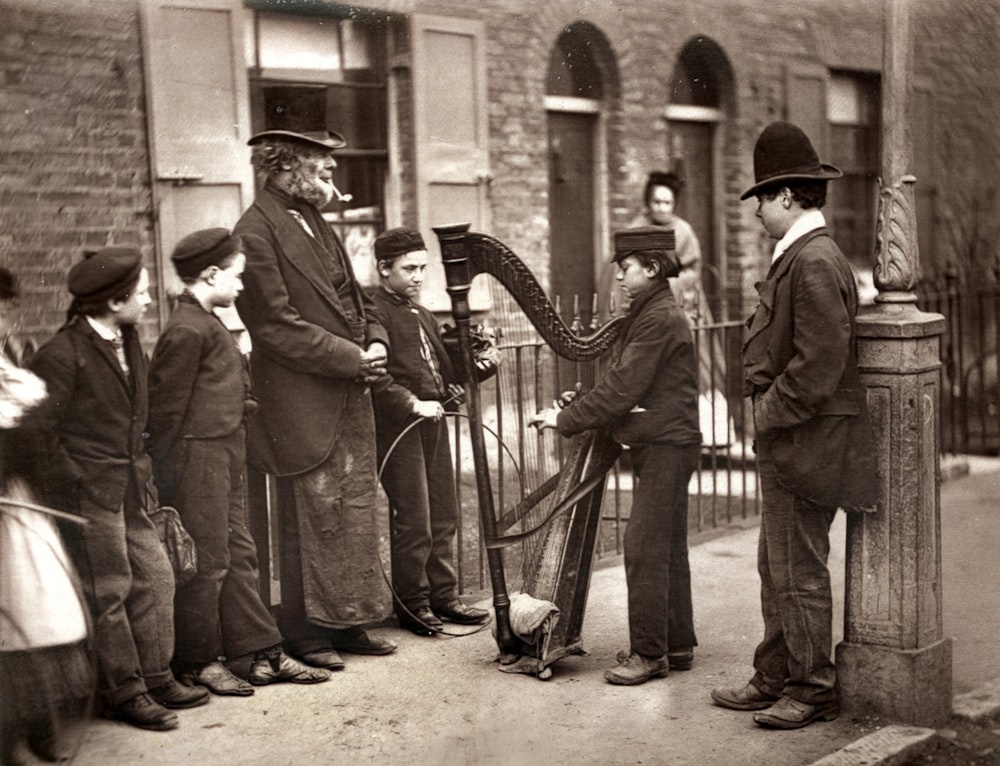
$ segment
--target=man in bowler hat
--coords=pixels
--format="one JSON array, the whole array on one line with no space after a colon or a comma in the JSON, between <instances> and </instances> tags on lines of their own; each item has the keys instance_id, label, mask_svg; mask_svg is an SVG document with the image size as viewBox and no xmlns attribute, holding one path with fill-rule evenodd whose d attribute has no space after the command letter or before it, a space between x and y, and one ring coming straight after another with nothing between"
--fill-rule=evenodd
<instances>
[{"instance_id":1,"label":"man in bowler hat","mask_svg":"<svg viewBox=\"0 0 1000 766\"><path fill-rule=\"evenodd\" d=\"M252 340L250 368L254 394L261 405L248 430L248 463L278 477L281 601L277 616L287 651L308 664L329 669L344 667L337 650L376 655L391 653L397 645L363 629L389 615L391 601L378 558L379 530L376 515L377 478L374 415L369 385L386 372L388 337L354 274L348 253L321 213L338 192L333 182L334 151L347 145L342 136L330 131L307 133L271 129L250 138L253 166L264 183L253 204L242 216L232 234L241 238L247 260L243 290L235 304Z\"/></svg>"},{"instance_id":2,"label":"man in bowler hat","mask_svg":"<svg viewBox=\"0 0 1000 766\"><path fill-rule=\"evenodd\" d=\"M754 722L767 728L792 729L839 716L839 703L832 652L832 594L828 568L829 530L838 507L849 511L870 509L879 501L873 436L857 365L855 327L858 298L852 270L828 231L821 208L825 205L827 182L843 175L835 166L821 163L807 135L791 122L774 122L761 133L754 150L755 183L740 198L757 197L757 216L770 237L777 240L766 279L758 284L759 305L747 324L749 330L743 347L744 395L751 398L763 502L758 553L764 635L755 652L753 678L743 687L711 691L715 704L734 710L755 711Z\"/></svg>"}]
</instances>

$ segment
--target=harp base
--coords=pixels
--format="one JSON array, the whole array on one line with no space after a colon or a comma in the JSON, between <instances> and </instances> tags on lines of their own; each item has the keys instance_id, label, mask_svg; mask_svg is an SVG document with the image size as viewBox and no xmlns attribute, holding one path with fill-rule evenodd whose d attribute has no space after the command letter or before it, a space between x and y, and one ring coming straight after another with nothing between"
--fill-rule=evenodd
<instances>
[{"instance_id":1,"label":"harp base","mask_svg":"<svg viewBox=\"0 0 1000 766\"><path fill-rule=\"evenodd\" d=\"M504 662L505 658L497 658L500 663L498 670L505 673L533 675L540 680L547 680L553 676L552 665L560 659L567 656L586 654L581 642L577 642L561 648L554 652L547 653L541 658L527 654L522 655L512 662ZM529 650L533 648L526 645L525 649Z\"/></svg>"}]
</instances>

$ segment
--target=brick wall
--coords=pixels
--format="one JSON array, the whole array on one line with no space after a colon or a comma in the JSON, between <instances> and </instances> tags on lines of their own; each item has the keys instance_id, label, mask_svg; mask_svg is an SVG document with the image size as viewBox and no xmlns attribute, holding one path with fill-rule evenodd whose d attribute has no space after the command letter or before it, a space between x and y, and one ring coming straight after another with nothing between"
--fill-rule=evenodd
<instances>
[{"instance_id":1,"label":"brick wall","mask_svg":"<svg viewBox=\"0 0 1000 766\"><path fill-rule=\"evenodd\" d=\"M934 186L935 235L932 241L920 241L925 269L931 277L954 264L963 278L974 281L1000 270L1000 90L997 68L1000 63L1000 4L994 0L952 0L946 4L920 3L914 20L917 49L915 68L919 81L932 83L934 130L930 146L914 146L916 152L932 152L932 179L918 178L917 183Z\"/></svg>"},{"instance_id":2,"label":"brick wall","mask_svg":"<svg viewBox=\"0 0 1000 766\"><path fill-rule=\"evenodd\" d=\"M67 268L87 249L114 243L138 244L152 265L152 226L141 65L136 8L129 3L80 0L69 2L10 0L0 3L0 91L0 262L18 274L22 288L19 334L36 344L51 335L63 320L69 297L64 285ZM144 327L147 338L154 328Z\"/></svg>"}]
</instances>

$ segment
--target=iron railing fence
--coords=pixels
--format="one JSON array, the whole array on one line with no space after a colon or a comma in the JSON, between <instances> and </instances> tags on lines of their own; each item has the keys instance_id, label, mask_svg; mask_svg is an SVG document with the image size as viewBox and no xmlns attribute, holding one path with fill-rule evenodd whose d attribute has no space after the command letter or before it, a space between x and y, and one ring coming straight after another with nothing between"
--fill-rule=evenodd
<instances>
[{"instance_id":1,"label":"iron railing fence","mask_svg":"<svg viewBox=\"0 0 1000 766\"><path fill-rule=\"evenodd\" d=\"M744 323L730 321L696 325L693 329L703 384L698 406L703 436L702 459L689 487L689 530L692 535L707 534L760 514L760 499L752 444L751 416L741 395L739 355ZM510 478L523 470L517 464L526 457L523 446L535 437L526 424L533 413L550 405L561 392L573 389L579 381L585 390L600 376L601 368L559 360L541 338L521 333L513 341L500 335L499 344L508 373L512 371L517 382L513 392L488 380L480 388L482 412L490 433L487 446L493 453L490 460L500 467L494 478L496 508L511 508L520 498L517 483ZM488 571L479 533L480 529L467 419L455 418L452 442L456 460L456 485L461 509L456 559L463 593L488 588ZM605 558L620 554L631 505L632 471L627 449L611 472L605 494L595 556ZM522 551L507 548L508 571L516 570Z\"/></svg>"},{"instance_id":2,"label":"iron railing fence","mask_svg":"<svg viewBox=\"0 0 1000 766\"><path fill-rule=\"evenodd\" d=\"M759 514L760 501L751 442L751 419L740 395L739 352L743 329L742 322L731 321L696 325L694 333L704 384L699 404L704 443L701 465L690 482L689 521L691 534L707 533ZM497 434L517 434L505 445L494 439L493 450L512 450L504 462L522 464L527 460L521 447L530 437L527 418L553 401L562 391L573 389L579 381L585 388L592 385L601 371L600 367L561 361L539 337L522 332L511 338L499 339L505 365L515 370L520 384L514 395L504 396L494 385L487 381L481 389L486 420ZM455 416L452 443L456 468L456 488L461 510L457 533L456 560L462 592L480 591L488 587L488 574L480 532L479 512L466 416ZM251 530L258 544L262 591L270 604L280 603L279 555L276 507L290 501L277 481L255 471L248 472L248 506ZM631 505L632 474L627 450L613 469L606 489L595 555L603 559L620 554ZM382 560L387 572L389 563L389 511L384 494L380 493ZM22 364L29 362L34 348L11 335L4 344L4 352ZM516 482L502 481L498 487L498 508L506 507L518 500ZM595 327L585 328L575 319L572 327L579 332L591 332ZM510 551L510 559L516 559L520 552Z\"/></svg>"},{"instance_id":3,"label":"iron railing fence","mask_svg":"<svg viewBox=\"0 0 1000 766\"><path fill-rule=\"evenodd\" d=\"M945 319L945 332L941 339L941 449L944 453L997 455L1000 450L1000 398L998 394L997 362L1000 355L1000 275L987 275L974 286L969 283L950 270L936 280L918 285L918 307L922 310L943 315Z\"/></svg>"}]
</instances>

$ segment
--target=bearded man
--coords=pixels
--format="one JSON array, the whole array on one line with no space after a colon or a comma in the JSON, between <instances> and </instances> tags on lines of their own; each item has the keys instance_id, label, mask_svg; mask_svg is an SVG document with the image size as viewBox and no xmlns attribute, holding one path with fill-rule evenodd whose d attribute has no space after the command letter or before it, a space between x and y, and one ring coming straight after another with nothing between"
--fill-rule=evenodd
<instances>
[{"instance_id":1,"label":"bearded man","mask_svg":"<svg viewBox=\"0 0 1000 766\"><path fill-rule=\"evenodd\" d=\"M245 212L232 233L242 239L247 265L237 308L253 342L250 363L253 392L260 405L249 426L248 457L251 466L278 477L278 508L281 603L277 616L287 652L309 664L334 670L344 667L337 650L362 654L389 654L397 645L368 633L361 627L387 617L392 602L378 561L375 430L369 384L387 371L388 339L355 275L344 247L320 213L337 192L332 180L333 152L347 143L335 132L304 133L270 130L251 137L252 163L264 185L252 206Z\"/></svg>"}]
</instances>

